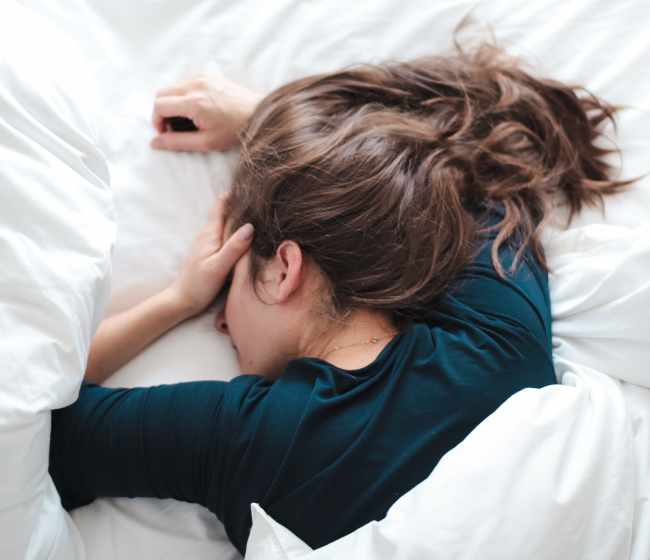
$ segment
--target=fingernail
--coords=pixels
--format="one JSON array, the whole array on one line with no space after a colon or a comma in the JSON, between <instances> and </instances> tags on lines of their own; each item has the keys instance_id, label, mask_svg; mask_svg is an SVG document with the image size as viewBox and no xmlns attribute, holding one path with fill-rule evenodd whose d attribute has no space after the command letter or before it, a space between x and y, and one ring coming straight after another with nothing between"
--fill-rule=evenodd
<instances>
[{"instance_id":1,"label":"fingernail","mask_svg":"<svg viewBox=\"0 0 650 560\"><path fill-rule=\"evenodd\" d=\"M248 223L250 224L246 224L240 228L239 233L240 238L244 241L247 242L251 240L253 236L254 232L254 228L253 228L252 224Z\"/></svg>"},{"instance_id":2,"label":"fingernail","mask_svg":"<svg viewBox=\"0 0 650 560\"><path fill-rule=\"evenodd\" d=\"M159 149L163 147L163 142L161 138L159 137L157 137L153 139L151 143L151 147L155 149Z\"/></svg>"}]
</instances>

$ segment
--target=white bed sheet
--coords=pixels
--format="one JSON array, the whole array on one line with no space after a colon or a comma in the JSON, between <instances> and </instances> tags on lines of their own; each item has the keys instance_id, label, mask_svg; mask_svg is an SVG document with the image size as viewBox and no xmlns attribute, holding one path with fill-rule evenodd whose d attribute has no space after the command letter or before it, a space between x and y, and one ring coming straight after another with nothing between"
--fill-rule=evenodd
<instances>
[{"instance_id":1,"label":"white bed sheet","mask_svg":"<svg viewBox=\"0 0 650 560\"><path fill-rule=\"evenodd\" d=\"M166 286L178 272L193 239L207 217L214 195L227 188L236 154L174 154L149 150L148 143L155 133L149 121L156 90L204 70L214 70L263 93L293 79L359 62L403 59L450 50L453 28L472 10L475 21L490 24L499 40L515 53L525 55L542 73L564 81L579 83L613 103L634 107L620 114L617 143L623 151L624 177L636 176L648 172L650 113L650 4L642 0L546 0L532 3L519 0L488 1L366 0L265 1L261 0L21 0L22 4L42 14L82 46L91 65L100 93L99 144L110 165L118 230L109 314L125 309ZM168 501L142 500L101 500L72 514L86 542L89 560L152 558L237 558L217 521L200 507ZM228 379L237 373L237 365L227 340L213 329L213 313L208 313L169 332L111 378L106 385L131 386L199 379ZM572 226L600 223L631 228L642 226L650 216L650 186L645 178L627 193L608 200L606 219L596 210L584 212ZM484 24L464 31L465 38L488 37ZM579 334L583 339L593 332L588 330Z\"/></svg>"}]
</instances>

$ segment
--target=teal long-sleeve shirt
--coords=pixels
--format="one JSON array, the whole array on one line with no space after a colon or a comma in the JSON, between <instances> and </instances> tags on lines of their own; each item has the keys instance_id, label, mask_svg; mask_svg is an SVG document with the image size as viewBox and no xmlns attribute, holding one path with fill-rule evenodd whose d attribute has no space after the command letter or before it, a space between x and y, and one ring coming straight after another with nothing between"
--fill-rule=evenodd
<instances>
[{"instance_id":1,"label":"teal long-sleeve shirt","mask_svg":"<svg viewBox=\"0 0 650 560\"><path fill-rule=\"evenodd\" d=\"M501 280L490 261L491 238L454 284L448 296L419 323L395 337L369 366L349 372L320 359L306 358L291 361L276 383L259 376L240 376L229 382L204 381L135 389L109 389L84 382L77 402L53 413L50 464L50 472L67 510L87 504L97 497L147 497L170 498L201 504L218 516L235 548L244 553L251 526L250 504L257 501L266 512L313 548L321 547L374 520L381 520L395 501L429 476L443 455L460 443L473 429L513 394L525 388L540 388L555 382L551 353L551 325L547 275L530 256L513 275ZM512 261L513 250L506 247L499 252L506 270Z\"/></svg>"}]
</instances>

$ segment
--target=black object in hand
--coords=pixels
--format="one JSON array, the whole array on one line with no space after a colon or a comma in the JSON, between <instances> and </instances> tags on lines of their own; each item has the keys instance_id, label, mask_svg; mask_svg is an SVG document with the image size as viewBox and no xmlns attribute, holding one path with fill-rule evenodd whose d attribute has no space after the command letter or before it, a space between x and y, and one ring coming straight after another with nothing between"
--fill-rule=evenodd
<instances>
[{"instance_id":1,"label":"black object in hand","mask_svg":"<svg viewBox=\"0 0 650 560\"><path fill-rule=\"evenodd\" d=\"M185 117L176 116L168 118L167 120L172 131L176 132L197 131L198 129L193 122L193 121Z\"/></svg>"}]
</instances>

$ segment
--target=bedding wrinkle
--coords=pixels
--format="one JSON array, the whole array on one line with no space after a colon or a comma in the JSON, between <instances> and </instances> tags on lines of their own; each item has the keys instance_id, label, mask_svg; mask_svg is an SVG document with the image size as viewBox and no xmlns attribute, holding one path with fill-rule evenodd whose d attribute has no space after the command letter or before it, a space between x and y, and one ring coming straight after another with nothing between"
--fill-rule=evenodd
<instances>
[{"instance_id":1,"label":"bedding wrinkle","mask_svg":"<svg viewBox=\"0 0 650 560\"><path fill-rule=\"evenodd\" d=\"M95 97L90 71L80 49L45 19L9 0L0 3L0 180L2 225L0 229L3 263L0 279L2 350L0 362L2 392L0 396L0 558L84 560L85 550L78 530L62 510L56 491L47 473L51 410L73 403L84 372L87 347L107 303L111 277L110 257L115 234L111 194L107 184L106 161L97 148L93 125Z\"/></svg>"}]
</instances>

